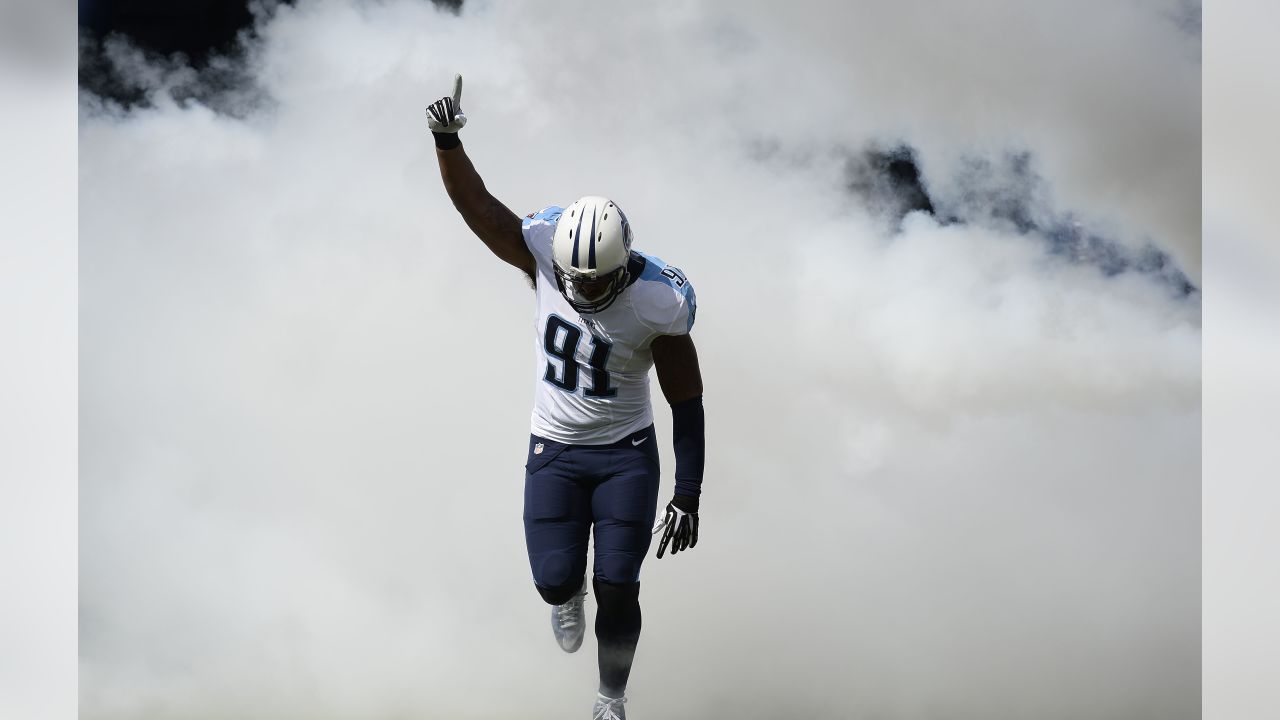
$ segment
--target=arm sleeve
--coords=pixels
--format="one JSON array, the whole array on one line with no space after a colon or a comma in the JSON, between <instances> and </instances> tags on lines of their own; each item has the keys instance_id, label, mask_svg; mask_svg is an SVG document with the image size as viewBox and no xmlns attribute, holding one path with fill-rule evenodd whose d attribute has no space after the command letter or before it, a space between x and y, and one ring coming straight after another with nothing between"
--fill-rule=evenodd
<instances>
[{"instance_id":1,"label":"arm sleeve","mask_svg":"<svg viewBox=\"0 0 1280 720\"><path fill-rule=\"evenodd\" d=\"M703 397L699 396L672 405L673 431L673 442L676 461L675 478L675 494L699 498L703 474L705 449Z\"/></svg>"}]
</instances>

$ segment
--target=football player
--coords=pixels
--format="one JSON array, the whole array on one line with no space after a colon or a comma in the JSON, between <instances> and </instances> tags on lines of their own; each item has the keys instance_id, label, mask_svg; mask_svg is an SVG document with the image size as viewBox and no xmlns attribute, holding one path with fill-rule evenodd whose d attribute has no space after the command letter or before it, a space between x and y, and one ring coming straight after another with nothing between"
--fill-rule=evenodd
<instances>
[{"instance_id":1,"label":"football player","mask_svg":"<svg viewBox=\"0 0 1280 720\"><path fill-rule=\"evenodd\" d=\"M443 185L467 225L497 257L522 271L534 284L538 312L534 329L536 389L527 454L524 494L525 537L535 589L551 607L553 636L564 651L575 652L583 642L588 538L594 532L595 551L590 584L597 601L595 631L598 644L599 686L593 710L595 720L625 720L625 690L641 628L639 572L653 535L662 530L657 558L697 546L699 500L704 460L703 388L695 346L689 334L697 312L694 288L681 269L632 248L632 229L623 211L612 199L584 196L565 208L549 206L522 219L489 193L457 136L467 120L460 107L462 80L456 75L453 93L427 107ZM650 403L648 372L652 366L671 409L676 463L674 496L666 506L664 521L653 533L659 485L659 459Z\"/></svg>"}]
</instances>

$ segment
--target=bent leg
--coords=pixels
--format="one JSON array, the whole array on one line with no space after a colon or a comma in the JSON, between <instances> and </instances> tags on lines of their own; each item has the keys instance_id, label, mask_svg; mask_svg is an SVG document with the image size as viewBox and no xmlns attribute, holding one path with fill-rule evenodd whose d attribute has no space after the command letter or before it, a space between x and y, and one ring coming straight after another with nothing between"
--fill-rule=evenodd
<instances>
[{"instance_id":1,"label":"bent leg","mask_svg":"<svg viewBox=\"0 0 1280 720\"><path fill-rule=\"evenodd\" d=\"M524 523L527 549L534 582L539 593L548 604L557 605L567 602L582 586L585 573L590 525L590 490L574 479L571 460L565 453L567 446L533 437L530 444L529 462L526 466L524 506Z\"/></svg>"}]
</instances>

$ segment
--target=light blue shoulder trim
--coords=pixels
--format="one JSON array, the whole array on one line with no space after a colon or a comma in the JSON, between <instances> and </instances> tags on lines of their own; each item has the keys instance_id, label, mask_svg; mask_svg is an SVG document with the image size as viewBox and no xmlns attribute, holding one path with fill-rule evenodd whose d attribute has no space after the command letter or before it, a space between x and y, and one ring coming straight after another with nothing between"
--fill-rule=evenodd
<instances>
[{"instance_id":1,"label":"light blue shoulder trim","mask_svg":"<svg viewBox=\"0 0 1280 720\"><path fill-rule=\"evenodd\" d=\"M545 222L554 224L562 213L564 209L558 206L552 205L530 215L525 216L521 223L526 227L535 222Z\"/></svg>"},{"instance_id":2,"label":"light blue shoulder trim","mask_svg":"<svg viewBox=\"0 0 1280 720\"><path fill-rule=\"evenodd\" d=\"M668 284L672 284L669 278L661 274L662 269L666 267L666 262L650 254L636 251L647 261L640 276L640 280L664 282Z\"/></svg>"},{"instance_id":3,"label":"light blue shoulder trim","mask_svg":"<svg viewBox=\"0 0 1280 720\"><path fill-rule=\"evenodd\" d=\"M696 296L692 284L684 274L677 268L670 266L664 261L657 257L640 252L641 256L645 258L646 264L638 280L642 281L659 282L665 284L682 297L688 316L686 332L690 331L694 322L696 311Z\"/></svg>"}]
</instances>

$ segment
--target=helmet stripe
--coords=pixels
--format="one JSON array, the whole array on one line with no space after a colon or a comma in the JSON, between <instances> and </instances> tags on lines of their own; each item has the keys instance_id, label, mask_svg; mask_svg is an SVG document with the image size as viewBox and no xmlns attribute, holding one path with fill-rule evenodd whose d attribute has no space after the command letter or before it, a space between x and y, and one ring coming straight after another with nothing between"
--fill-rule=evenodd
<instances>
[{"instance_id":1,"label":"helmet stripe","mask_svg":"<svg viewBox=\"0 0 1280 720\"><path fill-rule=\"evenodd\" d=\"M588 259L588 269L596 269L596 215L595 208L593 208L593 219L590 236L590 241Z\"/></svg>"},{"instance_id":2,"label":"helmet stripe","mask_svg":"<svg viewBox=\"0 0 1280 720\"><path fill-rule=\"evenodd\" d=\"M571 264L575 270L579 263L579 246L583 216L581 213L581 207L579 207L578 226L572 234L574 241Z\"/></svg>"}]
</instances>

